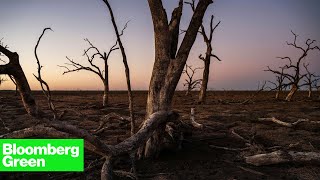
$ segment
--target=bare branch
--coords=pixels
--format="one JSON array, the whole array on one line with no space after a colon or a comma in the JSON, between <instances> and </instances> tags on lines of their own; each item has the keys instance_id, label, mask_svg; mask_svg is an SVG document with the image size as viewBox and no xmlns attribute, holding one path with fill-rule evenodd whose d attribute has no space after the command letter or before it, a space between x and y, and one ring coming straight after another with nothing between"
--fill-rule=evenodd
<instances>
[{"instance_id":1,"label":"bare branch","mask_svg":"<svg viewBox=\"0 0 320 180\"><path fill-rule=\"evenodd\" d=\"M50 28L45 28L42 33L38 40L36 45L35 48L34 53L37 61L38 69L38 76L37 76L34 74L33 73L34 76L39 82L41 86L42 91L46 97L48 102L49 109L52 111L53 115L53 117L54 121L57 117L57 113L54 105L52 101L51 91L50 90L49 86L46 81L44 81L41 75L41 70L43 66L41 66L37 53L37 49L39 45L40 41L41 40L43 36L47 29L52 31L52 29Z\"/></svg>"}]
</instances>

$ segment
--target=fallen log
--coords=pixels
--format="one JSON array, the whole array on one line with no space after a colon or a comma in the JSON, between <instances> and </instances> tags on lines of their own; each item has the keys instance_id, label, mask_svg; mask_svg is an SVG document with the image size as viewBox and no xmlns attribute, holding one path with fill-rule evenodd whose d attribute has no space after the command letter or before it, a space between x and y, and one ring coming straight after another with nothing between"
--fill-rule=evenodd
<instances>
[{"instance_id":1,"label":"fallen log","mask_svg":"<svg viewBox=\"0 0 320 180\"><path fill-rule=\"evenodd\" d=\"M245 157L245 162L252 165L259 166L270 165L284 163L291 162L295 162L302 163L316 161L316 162L320 162L320 153L314 152L303 152L289 151L285 151L279 150L269 153L261 154Z\"/></svg>"},{"instance_id":2,"label":"fallen log","mask_svg":"<svg viewBox=\"0 0 320 180\"><path fill-rule=\"evenodd\" d=\"M311 121L308 119L299 119L296 121L292 123L285 122L274 117L270 117L272 118L258 118L259 121L266 121L273 122L282 126L288 127L290 128L294 127L303 122L313 123L316 124L320 124L320 121Z\"/></svg>"}]
</instances>

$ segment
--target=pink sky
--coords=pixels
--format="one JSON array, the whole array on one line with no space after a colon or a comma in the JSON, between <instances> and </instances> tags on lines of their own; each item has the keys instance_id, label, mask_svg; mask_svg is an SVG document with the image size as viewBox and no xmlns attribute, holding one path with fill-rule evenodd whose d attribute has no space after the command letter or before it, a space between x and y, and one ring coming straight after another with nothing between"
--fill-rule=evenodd
<instances>
[{"instance_id":1,"label":"pink sky","mask_svg":"<svg viewBox=\"0 0 320 180\"><path fill-rule=\"evenodd\" d=\"M273 79L272 74L263 71L267 65L277 67L283 63L274 57L281 56L296 56L296 51L286 46L285 42L292 40L291 30L297 33L303 42L308 38L320 40L319 1L315 0L302 1L298 0L284 0L280 2L276 0L265 1L247 0L231 0L226 1L218 0L208 9L204 22L207 26L211 14L215 14L215 22L222 21L214 35L213 45L214 51L223 61L221 62L213 61L210 74L209 89L255 89L260 81ZM18 0L1 2L0 11L1 20L0 37L4 37L4 43L9 45L11 51L16 51L20 56L20 61L32 88L36 90L40 88L38 83L31 74L36 73L36 62L33 52L37 40L44 27L50 27L55 31L46 33L38 49L38 55L43 66L44 77L54 90L101 90L103 86L100 80L95 74L86 71L62 75L63 69L57 66L66 62L65 55L81 63L86 63L86 59L82 55L87 45L83 39L88 38L102 51L108 51L115 41L115 37L106 7L100 0L71 0L65 1ZM133 89L140 90L148 89L154 59L153 28L147 1L141 1L123 0L119 1L111 0L119 27L123 26L127 20L131 20L122 38L126 48L131 73ZM110 78L110 90L125 90L126 86L123 66L120 53L116 52L109 58ZM188 60L188 64L198 67L203 66L198 57L200 53L204 53L205 47L202 39L199 35ZM312 52L306 61L310 62L312 71L320 71L319 52ZM186 29L191 15L190 7L185 6L181 29ZM177 2L172 0L163 0L169 17ZM12 82L7 82L0 86L0 90L14 89ZM180 82L177 89L184 89ZM198 71L197 77L201 77L201 71ZM97 59L98 64L103 67L102 63Z\"/></svg>"}]
</instances>

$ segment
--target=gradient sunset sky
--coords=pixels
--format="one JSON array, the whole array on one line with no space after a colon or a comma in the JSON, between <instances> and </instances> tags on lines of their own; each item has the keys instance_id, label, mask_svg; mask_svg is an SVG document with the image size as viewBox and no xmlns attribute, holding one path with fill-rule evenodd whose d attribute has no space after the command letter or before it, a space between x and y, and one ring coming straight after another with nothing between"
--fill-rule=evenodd
<instances>
[{"instance_id":1,"label":"gradient sunset sky","mask_svg":"<svg viewBox=\"0 0 320 180\"><path fill-rule=\"evenodd\" d=\"M222 58L222 63L214 60L211 66L209 89L237 89L244 90L257 88L258 83L264 80L273 80L273 75L263 71L269 65L276 68L286 62L275 58L279 56L289 56L296 57L298 51L286 45L286 41L293 41L292 30L299 35L298 42L304 44L308 38L320 41L320 0L216 0L208 9L204 21L207 28L212 13L215 17L215 24L221 19L221 23L214 34L213 45L215 54ZM43 28L50 27L55 31L45 33L38 50L38 55L43 67L43 77L54 90L102 90L103 86L100 79L94 73L83 71L62 75L64 69L57 66L67 62L65 55L82 64L87 64L86 58L82 56L83 50L89 46L83 39L87 38L102 51L108 51L116 39L107 8L101 0L0 0L0 38L4 37L3 42L9 46L9 50L16 52L20 55L20 61L33 91L41 88L32 74L37 72L37 66L33 51L38 38L42 32ZM152 22L147 0L109 0L114 11L117 23L120 30L129 19L130 21L122 39L126 49L130 68L132 85L134 90L144 90L148 88L154 61L154 43ZM109 59L110 85L111 90L125 90L126 86L123 66L120 51L116 51ZM205 52L205 45L200 34L191 52L187 63L195 67L203 67L203 62L198 59L199 54ZM310 63L310 71L320 73L320 51L313 51L305 61ZM192 14L190 6L184 5L181 29L186 29ZM163 0L169 19L173 10L177 5L179 0ZM0 86L0 90L9 89L14 89L13 84L8 81ZM182 77L177 89L183 89L182 82L184 78ZM103 67L102 60L96 59L97 64ZM198 70L197 77L200 78L202 72ZM319 41L315 44L320 45Z\"/></svg>"}]
</instances>

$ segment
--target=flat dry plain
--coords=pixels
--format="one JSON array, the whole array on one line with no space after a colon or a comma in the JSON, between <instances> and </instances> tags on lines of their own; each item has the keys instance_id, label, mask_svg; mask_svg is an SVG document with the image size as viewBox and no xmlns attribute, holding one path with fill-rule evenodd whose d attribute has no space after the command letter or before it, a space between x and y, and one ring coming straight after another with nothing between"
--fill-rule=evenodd
<instances>
[{"instance_id":1,"label":"flat dry plain","mask_svg":"<svg viewBox=\"0 0 320 180\"><path fill-rule=\"evenodd\" d=\"M274 92L262 92L243 104L255 92L245 91L218 91L216 92L209 92L207 105L200 105L196 103L197 93L193 91L192 96L186 97L183 92L176 92L173 107L180 113L182 121L189 122L190 107L196 107L196 121L207 126L202 130L194 129L185 135L181 150L164 150L157 159L137 161L137 169L140 179L278 179L320 179L320 165L313 162L307 163L289 163L258 167L245 164L242 157L281 149L287 150L320 152L320 124L302 123L293 128L284 127L271 122L259 122L257 118L268 117L275 117L287 122L293 122L301 118L306 118L313 121L320 121L320 107L319 94L315 93L312 99L307 98L307 92L298 92L292 103L274 99ZM58 91L53 93L54 102L59 112L67 110L62 120L88 130L92 130L98 127L100 118L111 112L128 115L127 104L127 92L110 92L110 106L102 109L102 92L84 91ZM0 134L28 127L39 122L26 114L19 97L14 95L14 91L0 91L0 116L2 120L0 124ZM85 173L0 173L0 179L100 179L100 166ZM111 144L115 144L130 136L130 129L129 124L120 124L115 121L110 123L111 128L98 135L101 139ZM139 122L144 118L147 94L145 91L135 91L134 96L134 107L135 115ZM256 146L243 151L214 148L210 145L232 148L247 148L244 141L234 136L232 130L248 140ZM131 164L127 156L115 162L115 169L129 170ZM42 109L49 113L45 99L41 92L35 92L35 96ZM100 157L86 151L85 164L87 166Z\"/></svg>"}]
</instances>

